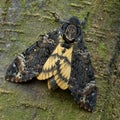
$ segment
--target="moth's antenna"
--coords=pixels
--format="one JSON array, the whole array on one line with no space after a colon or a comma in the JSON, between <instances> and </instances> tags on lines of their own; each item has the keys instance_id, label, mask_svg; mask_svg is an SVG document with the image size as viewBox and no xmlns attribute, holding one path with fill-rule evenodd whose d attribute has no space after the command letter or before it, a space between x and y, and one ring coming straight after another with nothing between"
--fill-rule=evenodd
<instances>
[{"instance_id":1,"label":"moth's antenna","mask_svg":"<svg viewBox=\"0 0 120 120\"><path fill-rule=\"evenodd\" d=\"M85 26L86 23L89 15L89 11L83 20L82 19L81 25L84 26Z\"/></svg>"},{"instance_id":2,"label":"moth's antenna","mask_svg":"<svg viewBox=\"0 0 120 120\"><path fill-rule=\"evenodd\" d=\"M48 11L51 13L55 20L55 22L57 22L61 24L62 24L64 23L69 21L65 20L61 20L59 15L55 12Z\"/></svg>"}]
</instances>

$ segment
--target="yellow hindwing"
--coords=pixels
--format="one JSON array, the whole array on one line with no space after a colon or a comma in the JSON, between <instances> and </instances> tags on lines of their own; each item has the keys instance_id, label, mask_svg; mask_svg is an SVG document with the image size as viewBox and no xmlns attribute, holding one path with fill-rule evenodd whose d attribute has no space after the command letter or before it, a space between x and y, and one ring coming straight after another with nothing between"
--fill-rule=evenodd
<instances>
[{"instance_id":1,"label":"yellow hindwing","mask_svg":"<svg viewBox=\"0 0 120 120\"><path fill-rule=\"evenodd\" d=\"M40 80L44 80L52 78L50 77L54 78L54 79L59 87L64 90L68 88L68 82L70 77L71 71L71 63L72 55L73 45L70 45L72 46L68 49L61 46L61 43L59 43L56 48L46 62L43 67L42 72L38 75L37 79ZM63 54L62 51L65 50L65 51Z\"/></svg>"}]
</instances>

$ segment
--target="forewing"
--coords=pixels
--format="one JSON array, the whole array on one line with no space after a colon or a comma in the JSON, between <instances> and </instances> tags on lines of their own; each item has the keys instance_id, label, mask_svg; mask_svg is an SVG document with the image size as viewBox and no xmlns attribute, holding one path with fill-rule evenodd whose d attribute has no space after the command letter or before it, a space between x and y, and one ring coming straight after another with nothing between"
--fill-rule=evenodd
<instances>
[{"instance_id":1,"label":"forewing","mask_svg":"<svg viewBox=\"0 0 120 120\"><path fill-rule=\"evenodd\" d=\"M72 67L71 73L71 77L69 83L69 88L74 98L80 106L80 107L84 107L83 108L88 110L89 111L93 111L94 108L96 103L97 90L95 81L93 69L91 64L90 57L89 53L88 53L86 48L83 42L81 40L81 42L79 41L74 47L72 58L72 64L71 69Z\"/></svg>"},{"instance_id":2,"label":"forewing","mask_svg":"<svg viewBox=\"0 0 120 120\"><path fill-rule=\"evenodd\" d=\"M58 34L57 29L56 31L46 34L48 35L42 36L42 38L32 45L21 54L16 57L16 58L8 68L6 72L6 74L5 79L9 81L18 82L25 82L30 80L38 75L42 70L43 66L48 58L51 54L55 48L58 43Z\"/></svg>"}]
</instances>

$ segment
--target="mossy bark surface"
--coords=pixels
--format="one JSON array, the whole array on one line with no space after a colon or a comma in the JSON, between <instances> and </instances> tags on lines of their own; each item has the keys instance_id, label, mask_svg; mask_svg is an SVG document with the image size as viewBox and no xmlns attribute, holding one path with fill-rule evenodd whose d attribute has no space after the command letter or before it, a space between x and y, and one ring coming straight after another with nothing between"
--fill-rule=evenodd
<instances>
[{"instance_id":1,"label":"mossy bark surface","mask_svg":"<svg viewBox=\"0 0 120 120\"><path fill-rule=\"evenodd\" d=\"M120 1L118 0L66 0L0 0L0 120L119 120L120 118L120 54ZM86 25L83 30L84 34L84 38L91 56L92 63L94 68L97 85L99 90L97 100L96 110L92 113L87 112L81 109L79 109L78 105L74 102L73 98L68 90L65 91L58 89L55 91L50 91L48 90L46 81L40 81L34 80L30 82L22 84L18 84L7 82L4 78L6 70L9 65L14 59L17 55L23 51L32 44L39 39L39 35L52 31L60 25L59 23L55 22L53 15L50 13L55 13L62 19L67 19L72 16L77 16L81 21L88 12L90 12L90 14Z\"/></svg>"}]
</instances>

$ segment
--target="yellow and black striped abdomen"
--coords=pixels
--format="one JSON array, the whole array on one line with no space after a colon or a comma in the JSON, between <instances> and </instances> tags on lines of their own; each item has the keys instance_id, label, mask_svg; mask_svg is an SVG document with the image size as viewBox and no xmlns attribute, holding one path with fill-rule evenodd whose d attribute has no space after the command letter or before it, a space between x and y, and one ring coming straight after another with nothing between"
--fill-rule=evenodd
<instances>
[{"instance_id":1,"label":"yellow and black striped abdomen","mask_svg":"<svg viewBox=\"0 0 120 120\"><path fill-rule=\"evenodd\" d=\"M44 80L49 79L52 77L53 77L59 87L64 90L68 88L68 82L70 77L71 71L71 66L72 52L73 48L72 44L70 48L66 48L61 46L61 43L59 43L55 50L53 52L44 65L42 71L37 78L40 80Z\"/></svg>"}]
</instances>

